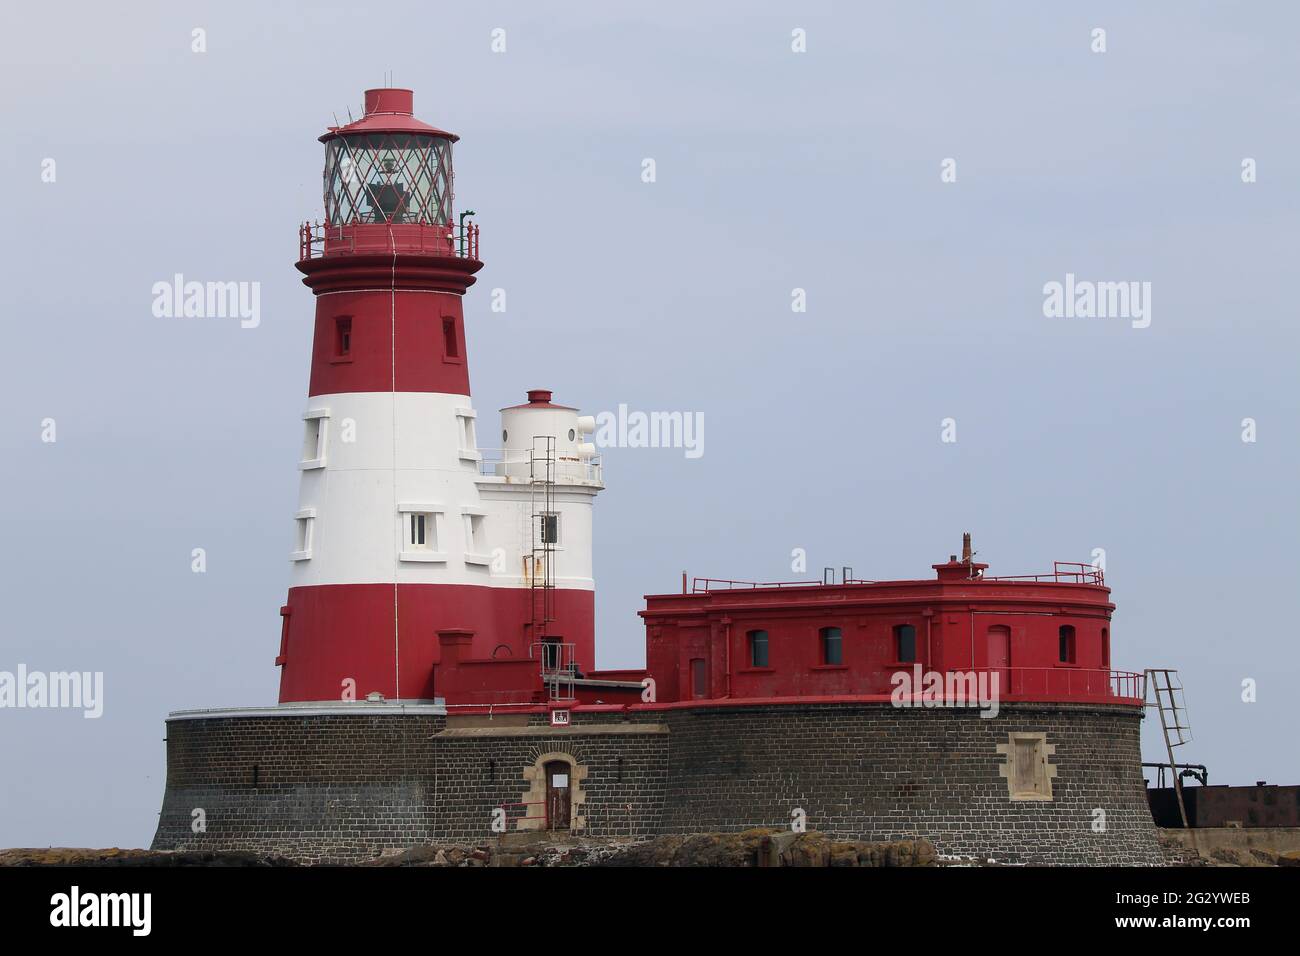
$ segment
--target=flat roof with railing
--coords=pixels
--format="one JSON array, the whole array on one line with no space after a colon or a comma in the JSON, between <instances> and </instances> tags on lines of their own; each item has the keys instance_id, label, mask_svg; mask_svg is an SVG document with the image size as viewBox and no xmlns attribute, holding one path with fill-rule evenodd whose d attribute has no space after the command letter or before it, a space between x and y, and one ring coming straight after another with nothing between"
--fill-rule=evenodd
<instances>
[{"instance_id":1,"label":"flat roof with railing","mask_svg":"<svg viewBox=\"0 0 1300 956\"><path fill-rule=\"evenodd\" d=\"M702 577L692 577L689 593L696 594L735 590L833 587L867 585L892 585L931 584L936 582L937 578L885 580L862 579L846 574L837 580L832 572L829 580L825 577L821 580L776 581L751 581ZM1053 571L1035 574L1015 575L993 575L979 574L962 579L960 583L1049 583L1079 585L1105 586L1103 571L1088 563L1053 561Z\"/></svg>"}]
</instances>

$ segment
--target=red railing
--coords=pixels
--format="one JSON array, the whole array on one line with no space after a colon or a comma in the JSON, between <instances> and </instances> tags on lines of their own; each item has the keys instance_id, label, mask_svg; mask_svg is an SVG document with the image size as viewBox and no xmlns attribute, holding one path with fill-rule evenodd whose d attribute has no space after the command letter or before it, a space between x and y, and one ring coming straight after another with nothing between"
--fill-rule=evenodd
<instances>
[{"instance_id":1,"label":"red railing","mask_svg":"<svg viewBox=\"0 0 1300 956\"><path fill-rule=\"evenodd\" d=\"M1055 561L1053 565L1053 571L1049 573L1007 576L986 576L979 579L987 581L1025 581L1081 584L1104 585L1104 572L1092 565L1078 562L1065 562Z\"/></svg>"},{"instance_id":2,"label":"red railing","mask_svg":"<svg viewBox=\"0 0 1300 956\"><path fill-rule=\"evenodd\" d=\"M508 831L510 822L515 822L517 828L519 822L526 820L540 820L544 824L547 819L544 800L512 803L503 803L498 805L498 809L503 809ZM532 815L526 811L523 816L510 817L510 808L524 808L533 806L539 806L543 808L542 814L538 816Z\"/></svg>"},{"instance_id":3,"label":"red railing","mask_svg":"<svg viewBox=\"0 0 1300 956\"><path fill-rule=\"evenodd\" d=\"M468 221L460 227L421 223L351 223L336 225L308 221L302 224L299 231L300 261L329 255L368 254L393 252L444 256L474 260L479 260L479 225Z\"/></svg>"},{"instance_id":4,"label":"red railing","mask_svg":"<svg viewBox=\"0 0 1300 956\"><path fill-rule=\"evenodd\" d=\"M970 579L976 581L1006 582L1023 581L1029 582L1104 585L1104 572L1089 564L1078 562L1058 562L1053 562L1053 571L1037 574L1006 576L985 576ZM871 580L846 577L840 582L815 580L760 582L696 577L692 579L692 593L704 593L721 590L827 586L874 584L888 584L893 582Z\"/></svg>"},{"instance_id":5,"label":"red railing","mask_svg":"<svg viewBox=\"0 0 1300 956\"><path fill-rule=\"evenodd\" d=\"M1122 700L1126 702L1142 703L1145 699L1145 674L1118 670L1069 667L982 667L961 673L990 674L996 671L999 675L998 696L1008 698L1027 698L1047 700Z\"/></svg>"},{"instance_id":6,"label":"red railing","mask_svg":"<svg viewBox=\"0 0 1300 956\"><path fill-rule=\"evenodd\" d=\"M755 582L749 581L739 581L724 579L700 578L692 578L692 593L706 593L712 591L722 590L816 586L820 586L824 583L820 581Z\"/></svg>"}]
</instances>

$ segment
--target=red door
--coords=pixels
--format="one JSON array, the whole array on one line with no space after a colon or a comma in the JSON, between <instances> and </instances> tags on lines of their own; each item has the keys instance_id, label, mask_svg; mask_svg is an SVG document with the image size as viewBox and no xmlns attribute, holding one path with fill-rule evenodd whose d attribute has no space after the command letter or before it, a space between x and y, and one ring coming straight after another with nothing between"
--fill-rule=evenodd
<instances>
[{"instance_id":1,"label":"red door","mask_svg":"<svg viewBox=\"0 0 1300 956\"><path fill-rule=\"evenodd\" d=\"M987 638L987 667L998 674L997 695L1011 693L1010 652L1010 628L1005 626L994 626L989 628ZM991 682L988 691L994 692Z\"/></svg>"},{"instance_id":2,"label":"red door","mask_svg":"<svg viewBox=\"0 0 1300 956\"><path fill-rule=\"evenodd\" d=\"M546 781L546 829L557 830L568 830L570 826L570 815L571 769L569 763L562 761L551 761L544 766Z\"/></svg>"}]
</instances>

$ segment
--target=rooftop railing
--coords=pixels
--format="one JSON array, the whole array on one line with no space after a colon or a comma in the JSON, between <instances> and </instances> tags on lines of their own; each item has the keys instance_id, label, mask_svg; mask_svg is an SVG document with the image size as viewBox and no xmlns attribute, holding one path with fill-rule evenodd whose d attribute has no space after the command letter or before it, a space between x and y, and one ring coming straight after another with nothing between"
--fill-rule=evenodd
<instances>
[{"instance_id":1,"label":"rooftop railing","mask_svg":"<svg viewBox=\"0 0 1300 956\"><path fill-rule=\"evenodd\" d=\"M1126 702L1141 703L1145 700L1146 674L1102 668L1056 667L1016 667L976 667L969 672L977 675L999 673L998 694L1007 698L1054 699L1119 699Z\"/></svg>"},{"instance_id":2,"label":"rooftop railing","mask_svg":"<svg viewBox=\"0 0 1300 956\"><path fill-rule=\"evenodd\" d=\"M982 576L971 578L972 581L1000 582L1027 582L1104 585L1104 572L1088 564L1077 562L1054 562L1052 571L1038 574L1003 576ZM896 582L871 580L845 576L838 583L834 579L828 580L775 581L765 582L694 577L692 583L691 593L704 593L727 590L850 585L887 584Z\"/></svg>"},{"instance_id":3,"label":"rooftop railing","mask_svg":"<svg viewBox=\"0 0 1300 956\"><path fill-rule=\"evenodd\" d=\"M1048 573L1006 576L983 576L978 580L993 581L1021 581L1100 585L1104 585L1104 571L1092 565L1078 562L1058 562L1053 562L1053 571Z\"/></svg>"},{"instance_id":4,"label":"rooftop railing","mask_svg":"<svg viewBox=\"0 0 1300 956\"><path fill-rule=\"evenodd\" d=\"M527 481L533 473L532 466L534 459L530 449L480 449L479 473L485 476L505 477ZM577 455L557 454L551 465L550 478L557 483L576 482L603 483L603 467L600 455L586 457ZM545 480L545 459L537 459L536 480Z\"/></svg>"},{"instance_id":5,"label":"rooftop railing","mask_svg":"<svg viewBox=\"0 0 1300 956\"><path fill-rule=\"evenodd\" d=\"M479 226L471 221L461 225L421 223L357 223L331 224L308 221L301 225L299 234L300 248L299 261L331 255L370 254L391 252L445 256L469 260L479 260Z\"/></svg>"}]
</instances>

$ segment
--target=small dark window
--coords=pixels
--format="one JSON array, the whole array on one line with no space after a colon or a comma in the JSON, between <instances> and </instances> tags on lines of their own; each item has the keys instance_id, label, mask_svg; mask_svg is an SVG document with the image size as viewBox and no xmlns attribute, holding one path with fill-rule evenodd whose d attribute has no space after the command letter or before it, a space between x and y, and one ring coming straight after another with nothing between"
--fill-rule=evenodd
<instances>
[{"instance_id":1,"label":"small dark window","mask_svg":"<svg viewBox=\"0 0 1300 956\"><path fill-rule=\"evenodd\" d=\"M424 545L426 542L426 516L423 514L411 514L411 544L416 545Z\"/></svg>"},{"instance_id":2,"label":"small dark window","mask_svg":"<svg viewBox=\"0 0 1300 956\"><path fill-rule=\"evenodd\" d=\"M1108 628L1102 628L1101 633L1101 656L1103 668L1110 668L1110 641Z\"/></svg>"},{"instance_id":3,"label":"small dark window","mask_svg":"<svg viewBox=\"0 0 1300 956\"><path fill-rule=\"evenodd\" d=\"M706 664L705 659L691 659L692 698L708 698L708 682Z\"/></svg>"},{"instance_id":4,"label":"small dark window","mask_svg":"<svg viewBox=\"0 0 1300 956\"><path fill-rule=\"evenodd\" d=\"M541 539L543 544L558 544L559 538L558 532L559 518L558 514L552 513L545 513L540 516L541 520Z\"/></svg>"},{"instance_id":5,"label":"small dark window","mask_svg":"<svg viewBox=\"0 0 1300 956\"><path fill-rule=\"evenodd\" d=\"M443 317L443 329L445 357L449 359L454 359L459 358L459 351L458 342L456 334L456 323L454 318L450 317Z\"/></svg>"},{"instance_id":6,"label":"small dark window","mask_svg":"<svg viewBox=\"0 0 1300 956\"><path fill-rule=\"evenodd\" d=\"M768 632L763 630L748 631L748 638L750 666L756 668L765 668L769 666L768 642Z\"/></svg>"},{"instance_id":7,"label":"small dark window","mask_svg":"<svg viewBox=\"0 0 1300 956\"><path fill-rule=\"evenodd\" d=\"M346 357L351 355L351 349L352 319L347 316L336 319L335 355L339 357Z\"/></svg>"},{"instance_id":8,"label":"small dark window","mask_svg":"<svg viewBox=\"0 0 1300 956\"><path fill-rule=\"evenodd\" d=\"M820 629L820 635L822 663L826 665L837 665L842 664L842 633L839 627L826 627Z\"/></svg>"},{"instance_id":9,"label":"small dark window","mask_svg":"<svg viewBox=\"0 0 1300 956\"><path fill-rule=\"evenodd\" d=\"M1075 627L1070 625L1059 626L1059 662L1064 663L1075 663Z\"/></svg>"},{"instance_id":10,"label":"small dark window","mask_svg":"<svg viewBox=\"0 0 1300 956\"><path fill-rule=\"evenodd\" d=\"M909 624L894 626L894 637L897 662L916 662L916 631L914 626Z\"/></svg>"}]
</instances>

